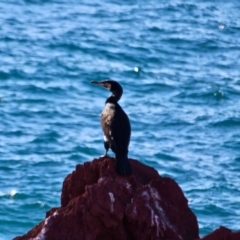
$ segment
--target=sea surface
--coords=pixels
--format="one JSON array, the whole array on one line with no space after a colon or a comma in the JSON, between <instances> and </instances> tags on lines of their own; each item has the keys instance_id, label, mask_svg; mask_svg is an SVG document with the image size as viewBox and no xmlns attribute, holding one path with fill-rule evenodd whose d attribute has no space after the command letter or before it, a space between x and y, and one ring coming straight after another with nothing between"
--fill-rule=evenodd
<instances>
[{"instance_id":1,"label":"sea surface","mask_svg":"<svg viewBox=\"0 0 240 240\"><path fill-rule=\"evenodd\" d=\"M240 230L240 2L236 0L227 1L223 0L174 0L170 1L152 0L147 1L141 0L130 1L110 0L0 0L0 7L0 240L7 240L25 233L42 220L49 209L60 205L60 198L62 183L67 174L71 173L76 165L100 156L104 151L102 134L99 118L109 92L97 86L90 85L90 81L110 78L119 81L125 90L120 103L129 116L132 127L132 133L129 157L134 158L157 169L160 175L173 177L183 190L189 201L190 208L197 215L201 237L222 225L234 230Z\"/></svg>"}]
</instances>

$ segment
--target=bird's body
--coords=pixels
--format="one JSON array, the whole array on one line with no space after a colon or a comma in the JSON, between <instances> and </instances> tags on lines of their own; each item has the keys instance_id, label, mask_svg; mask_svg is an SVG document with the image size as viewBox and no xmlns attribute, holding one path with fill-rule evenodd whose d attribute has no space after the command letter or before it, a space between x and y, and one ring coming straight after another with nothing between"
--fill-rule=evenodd
<instances>
[{"instance_id":1,"label":"bird's body","mask_svg":"<svg viewBox=\"0 0 240 240\"><path fill-rule=\"evenodd\" d=\"M106 100L104 108L101 115L101 124L104 135L104 146L106 151L104 155L107 156L107 153L110 147L115 154L116 158L116 169L119 175L131 175L131 167L130 163L128 159L128 148L130 140L131 132L131 128L129 118L118 103L118 101L121 97L123 91L121 85L115 81L111 80L106 80L98 82L93 81L92 83L99 84L109 89L113 94Z\"/></svg>"}]
</instances>

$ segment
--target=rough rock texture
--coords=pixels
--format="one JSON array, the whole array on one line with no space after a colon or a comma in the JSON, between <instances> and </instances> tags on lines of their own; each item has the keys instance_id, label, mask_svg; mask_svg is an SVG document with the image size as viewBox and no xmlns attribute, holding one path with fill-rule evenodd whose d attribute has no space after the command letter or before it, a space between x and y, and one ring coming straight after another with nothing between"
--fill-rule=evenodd
<instances>
[{"instance_id":1,"label":"rough rock texture","mask_svg":"<svg viewBox=\"0 0 240 240\"><path fill-rule=\"evenodd\" d=\"M220 227L220 228L211 233L200 240L240 240L240 231L234 233L230 230L229 229L224 227Z\"/></svg>"},{"instance_id":2,"label":"rough rock texture","mask_svg":"<svg viewBox=\"0 0 240 240\"><path fill-rule=\"evenodd\" d=\"M161 177L154 169L144 165L135 160L131 160L133 174L127 178L116 175L114 158L101 158L77 166L75 171L67 176L63 183L61 199L61 207L51 209L46 215L46 219L40 223L25 235L21 237L16 237L15 240L23 240L27 239L38 240L42 239L49 240L153 240L157 239L166 240L189 240L198 239L198 226L197 219L188 206L188 202L178 184L170 178L166 177Z\"/></svg>"}]
</instances>

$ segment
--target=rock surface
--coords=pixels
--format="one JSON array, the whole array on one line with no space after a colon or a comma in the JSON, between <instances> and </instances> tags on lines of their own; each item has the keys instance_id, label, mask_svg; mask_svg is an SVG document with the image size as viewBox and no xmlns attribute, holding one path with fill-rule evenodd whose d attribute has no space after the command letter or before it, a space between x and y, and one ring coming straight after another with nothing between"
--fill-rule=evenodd
<instances>
[{"instance_id":1,"label":"rock surface","mask_svg":"<svg viewBox=\"0 0 240 240\"><path fill-rule=\"evenodd\" d=\"M188 202L178 184L170 178L159 176L158 172L152 168L142 164L135 160L130 160L132 166L133 174L127 177L118 176L115 171L115 165L114 158L105 158L94 159L92 162L87 162L82 165L77 165L75 171L67 176L63 183L61 199L61 207L51 209L46 215L45 220L40 223L25 235L20 237L16 237L15 240L24 240L28 239L37 240L147 240L164 239L175 240L188 240L199 239L197 219L188 206Z\"/></svg>"},{"instance_id":2,"label":"rock surface","mask_svg":"<svg viewBox=\"0 0 240 240\"><path fill-rule=\"evenodd\" d=\"M220 228L214 231L208 235L201 239L202 240L240 240L240 231L234 233L230 230L229 229L224 227L220 227Z\"/></svg>"}]
</instances>

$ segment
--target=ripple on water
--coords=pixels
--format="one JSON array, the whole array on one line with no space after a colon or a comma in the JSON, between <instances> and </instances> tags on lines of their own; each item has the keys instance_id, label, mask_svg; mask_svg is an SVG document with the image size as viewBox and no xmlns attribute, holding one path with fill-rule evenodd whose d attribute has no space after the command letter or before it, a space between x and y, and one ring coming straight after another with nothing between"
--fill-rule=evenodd
<instances>
[{"instance_id":1,"label":"ripple on water","mask_svg":"<svg viewBox=\"0 0 240 240\"><path fill-rule=\"evenodd\" d=\"M76 165L100 156L104 150L99 119L105 100L109 93L104 89L92 87L89 82L94 79L112 78L120 81L124 89L124 93L120 103L129 116L132 124L132 134L129 152L129 156L152 166L162 175L173 177L180 185L189 201L190 206L198 218L201 236L222 225L237 230L239 220L239 132L239 68L238 64L240 39L238 19L239 13L234 2L219 4L203 1L196 3L173 0L169 3L152 0L146 5L143 1L127 3L116 1L65 1L17 1L0 2L0 21L4 22L0 38L1 57L0 62L0 181L2 188L0 192L0 224L1 228L0 239L10 239L27 231L45 217L45 212L52 207L59 206L63 178L74 169Z\"/></svg>"}]
</instances>

